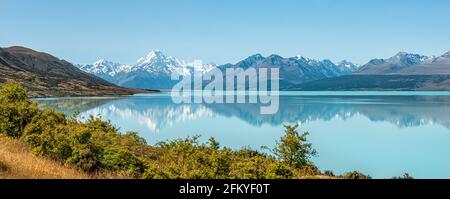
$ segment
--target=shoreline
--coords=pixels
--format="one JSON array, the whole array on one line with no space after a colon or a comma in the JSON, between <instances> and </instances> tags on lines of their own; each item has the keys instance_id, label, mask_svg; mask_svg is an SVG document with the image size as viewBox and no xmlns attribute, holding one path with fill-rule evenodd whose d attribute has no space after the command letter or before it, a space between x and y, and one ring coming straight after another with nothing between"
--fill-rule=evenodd
<instances>
[{"instance_id":1,"label":"shoreline","mask_svg":"<svg viewBox=\"0 0 450 199\"><path fill-rule=\"evenodd\" d=\"M79 98L90 97L107 98L111 98L126 97L133 96L139 94L157 94L162 92L159 90L142 90L148 92L138 92L131 94L124 94L106 95L61 95L63 96L53 95L35 96L31 96L28 98L33 99L42 99L61 98Z\"/></svg>"}]
</instances>

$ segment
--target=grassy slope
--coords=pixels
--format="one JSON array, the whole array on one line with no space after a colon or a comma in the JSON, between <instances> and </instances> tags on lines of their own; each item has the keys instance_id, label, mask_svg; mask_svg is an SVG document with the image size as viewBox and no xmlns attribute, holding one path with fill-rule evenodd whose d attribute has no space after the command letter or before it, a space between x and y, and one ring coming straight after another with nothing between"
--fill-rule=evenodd
<instances>
[{"instance_id":1,"label":"grassy slope","mask_svg":"<svg viewBox=\"0 0 450 199\"><path fill-rule=\"evenodd\" d=\"M33 156L29 147L17 140L16 140L2 136L0 136L0 178L5 179L86 179L91 177L84 173L65 166L60 163L43 158Z\"/></svg>"}]
</instances>

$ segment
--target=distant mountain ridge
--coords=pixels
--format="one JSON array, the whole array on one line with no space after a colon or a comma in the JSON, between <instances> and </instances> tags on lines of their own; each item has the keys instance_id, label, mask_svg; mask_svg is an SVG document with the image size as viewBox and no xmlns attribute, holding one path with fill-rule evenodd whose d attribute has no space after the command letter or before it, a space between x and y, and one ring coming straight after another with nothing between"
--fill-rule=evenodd
<instances>
[{"instance_id":1,"label":"distant mountain ridge","mask_svg":"<svg viewBox=\"0 0 450 199\"><path fill-rule=\"evenodd\" d=\"M281 87L286 87L305 82L332 77L351 74L353 71L357 70L359 66L348 61L343 61L335 64L329 60L316 60L298 56L289 58L284 58L278 55L272 55L265 57L260 54L253 55L235 64L226 64L222 65L210 64L204 64L199 60L192 62L181 61L173 57L164 55L161 51L152 51L145 56L137 60L136 64L130 65L123 65L103 60L99 60L93 64L79 65L79 68L89 73L93 74L124 87L148 89L170 89L178 82L170 80L170 75L175 74L186 77L195 74L204 74L215 68L222 70L229 68L241 68L246 69L250 67L259 68L280 68Z\"/></svg>"},{"instance_id":2,"label":"distant mountain ridge","mask_svg":"<svg viewBox=\"0 0 450 199\"><path fill-rule=\"evenodd\" d=\"M390 58L382 59L378 58L370 60L367 64L360 66L346 60L337 63L327 60L317 60L300 56L285 58L275 54L266 57L260 54L254 54L235 64L214 65L216 64L204 65L200 62L195 64L180 61L174 57L166 56L160 51L153 51L140 59L133 65L120 65L109 62L111 66L102 70L95 67L89 70L82 69L122 86L134 88L157 88L170 89L177 81L170 81L170 75L174 73L183 76L199 73L203 74L215 68L221 69L224 73L227 68L280 68L280 90L287 90L450 90L449 78L450 72L450 51L440 56L428 56L412 53L400 52ZM111 74L105 77L104 73Z\"/></svg>"},{"instance_id":3,"label":"distant mountain ridge","mask_svg":"<svg viewBox=\"0 0 450 199\"><path fill-rule=\"evenodd\" d=\"M370 61L359 69L353 74L374 75L387 75L391 74L402 75L439 75L450 74L450 51L438 57L431 56L427 56L416 54L410 53L400 52L394 56L387 59L374 59Z\"/></svg>"},{"instance_id":4,"label":"distant mountain ridge","mask_svg":"<svg viewBox=\"0 0 450 199\"><path fill-rule=\"evenodd\" d=\"M104 95L124 95L137 93L142 91L120 87L102 79L82 71L65 60L61 60L49 54L32 50L24 47L15 46L7 48L0 48L0 83L8 81L13 81L21 84L27 88L31 96L35 97L54 96L81 96Z\"/></svg>"},{"instance_id":5,"label":"distant mountain ridge","mask_svg":"<svg viewBox=\"0 0 450 199\"><path fill-rule=\"evenodd\" d=\"M111 82L113 80L112 77L113 77L120 72L121 72L126 65L121 65L123 64L111 62L104 59L101 59L92 64L76 65L78 67L82 70L91 74L93 74L106 80Z\"/></svg>"},{"instance_id":6,"label":"distant mountain ridge","mask_svg":"<svg viewBox=\"0 0 450 199\"><path fill-rule=\"evenodd\" d=\"M171 74L177 74L181 76L187 76L196 73L205 73L217 66L214 64L203 64L201 61L197 60L193 62L189 62L181 61L171 56L167 56L158 50L150 52L141 58L137 60L135 64L129 65L119 64L102 59L92 64L77 65L78 67L84 71L95 75L114 83L125 87L147 89L168 89L178 82L171 80Z\"/></svg>"},{"instance_id":7,"label":"distant mountain ridge","mask_svg":"<svg viewBox=\"0 0 450 199\"><path fill-rule=\"evenodd\" d=\"M234 65L224 65L218 67L223 69L228 68L241 68L246 69L252 67L257 69L260 68L279 68L280 72L280 87L283 88L293 85L305 82L350 74L359 67L358 66L348 61L343 61L338 64L336 64L331 61L326 59L321 61L299 56L289 58L285 58L275 54L265 57L260 54L255 54L241 61Z\"/></svg>"},{"instance_id":8,"label":"distant mountain ridge","mask_svg":"<svg viewBox=\"0 0 450 199\"><path fill-rule=\"evenodd\" d=\"M348 61L343 61L336 63L326 59L321 61L300 56L285 58L275 54L265 57L260 54L253 55L235 64L218 65L214 64L204 64L199 60L192 62L181 61L176 58L164 55L161 51L152 51L136 61L133 65L126 65L109 61L102 59L94 63L75 66L65 60L61 60L49 54L22 47L0 48L0 83L7 81L15 81L25 86L30 92L32 96L79 96L106 95L119 95L139 93L145 91L125 88L158 89L169 89L177 82L170 79L171 74L186 76L197 74L205 74L215 68L222 70L229 68L280 68L280 90L450 90L450 51L440 56L426 56L417 54L401 52L392 57L385 59L373 59L363 66L359 66Z\"/></svg>"},{"instance_id":9,"label":"distant mountain ridge","mask_svg":"<svg viewBox=\"0 0 450 199\"><path fill-rule=\"evenodd\" d=\"M411 53L400 52L390 58L384 59L372 59L366 64L362 66L351 75L347 75L302 83L285 89L286 90L342 91L419 91L450 91L450 51L440 56L427 56Z\"/></svg>"}]
</instances>

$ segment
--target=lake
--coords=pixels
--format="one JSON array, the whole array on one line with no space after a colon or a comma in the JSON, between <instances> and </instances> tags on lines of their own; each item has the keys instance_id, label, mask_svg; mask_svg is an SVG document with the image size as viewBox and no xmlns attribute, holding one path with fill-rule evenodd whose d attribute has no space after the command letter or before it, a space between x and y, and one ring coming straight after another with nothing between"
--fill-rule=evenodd
<instances>
[{"instance_id":1,"label":"lake","mask_svg":"<svg viewBox=\"0 0 450 199\"><path fill-rule=\"evenodd\" d=\"M258 149L262 146L274 147L284 130L283 124L300 124L300 131L310 131L309 140L319 155L312 160L322 170L331 170L336 174L341 174L347 171L357 170L376 178L388 178L401 175L406 172L417 178L450 178L450 93L446 92L281 92L279 111L273 115L261 115L259 104L174 104L167 93L121 97L96 97L35 99L43 107L49 107L68 114L80 111L80 120L90 115L101 116L104 120L109 120L123 132L136 131L151 144L162 141L196 135L201 135L204 142L213 135L222 145L236 149L247 147Z\"/></svg>"}]
</instances>

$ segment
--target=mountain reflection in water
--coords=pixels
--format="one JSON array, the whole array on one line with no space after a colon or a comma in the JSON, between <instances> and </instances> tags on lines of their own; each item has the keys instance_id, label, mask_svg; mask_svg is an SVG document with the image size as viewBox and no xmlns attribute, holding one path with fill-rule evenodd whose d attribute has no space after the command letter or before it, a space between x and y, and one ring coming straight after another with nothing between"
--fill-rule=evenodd
<instances>
[{"instance_id":1,"label":"mountain reflection in water","mask_svg":"<svg viewBox=\"0 0 450 199\"><path fill-rule=\"evenodd\" d=\"M280 96L280 107L278 113L271 115L260 115L260 104L173 104L169 96L160 96L113 98L71 98L38 100L41 107L53 108L70 115L78 110L85 117L90 115L106 117L111 116L126 118L134 118L142 124L147 126L149 131L157 131L180 122L197 119L203 117L214 117L218 115L226 117L236 117L254 126L259 126L266 124L277 126L286 123L305 123L318 120L328 121L334 118L339 118L345 120L357 115L362 115L374 122L389 122L401 128L411 127L429 124L438 124L450 129L450 96Z\"/></svg>"}]
</instances>

